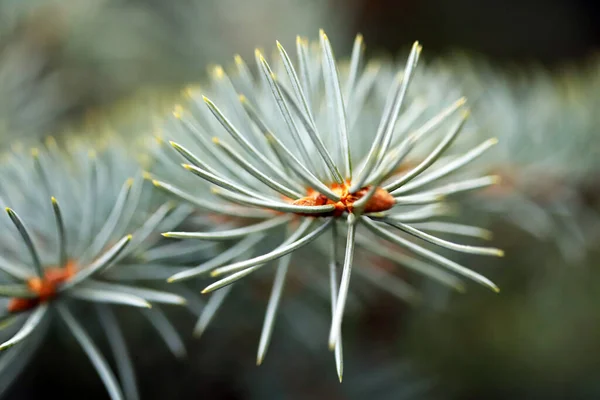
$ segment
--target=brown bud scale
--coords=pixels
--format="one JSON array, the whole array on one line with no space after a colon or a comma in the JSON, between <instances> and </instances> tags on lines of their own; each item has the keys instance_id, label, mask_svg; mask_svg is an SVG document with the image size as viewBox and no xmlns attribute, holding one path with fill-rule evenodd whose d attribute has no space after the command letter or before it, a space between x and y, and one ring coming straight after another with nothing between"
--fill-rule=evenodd
<instances>
[{"instance_id":1,"label":"brown bud scale","mask_svg":"<svg viewBox=\"0 0 600 400\"><path fill-rule=\"evenodd\" d=\"M56 296L58 287L72 278L77 273L77 267L73 261L69 261L64 267L51 267L46 269L43 278L36 277L32 278L27 281L27 286L37 297L27 298L12 298L7 306L7 310L11 313L21 312L31 310L41 303L47 302Z\"/></svg>"},{"instance_id":2,"label":"brown bud scale","mask_svg":"<svg viewBox=\"0 0 600 400\"><path fill-rule=\"evenodd\" d=\"M330 186L331 190L342 198L337 203L311 188L307 188L307 196L303 197L292 202L293 205L310 206L334 205L335 209L331 212L319 214L307 214L297 213L302 216L325 217L339 217L345 212L349 213L353 212L354 203L359 200L370 190L370 186L362 188L355 193L349 193L350 181L343 184L334 183ZM362 212L366 213L381 212L391 209L395 203L395 201L391 194L381 187L377 187L373 195L367 202Z\"/></svg>"}]
</instances>

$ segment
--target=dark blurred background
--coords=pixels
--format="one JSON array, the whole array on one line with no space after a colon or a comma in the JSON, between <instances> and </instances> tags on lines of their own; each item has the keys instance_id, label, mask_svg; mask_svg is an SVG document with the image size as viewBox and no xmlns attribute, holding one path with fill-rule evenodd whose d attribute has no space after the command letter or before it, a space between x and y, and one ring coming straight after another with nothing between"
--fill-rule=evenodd
<instances>
[{"instance_id":1,"label":"dark blurred background","mask_svg":"<svg viewBox=\"0 0 600 400\"><path fill-rule=\"evenodd\" d=\"M595 53L600 43L600 27L598 23L600 4L592 0L549 0L542 2L531 0L491 0L485 1L469 0L449 1L439 0L407 1L384 0L356 1L356 19L351 25L352 29L364 32L370 46L377 50L383 49L393 53L414 38L422 42L430 55L435 52L441 56L456 49L484 55L498 62L539 62L548 66L584 59ZM342 7L346 2L333 0L334 7Z\"/></svg>"},{"instance_id":2,"label":"dark blurred background","mask_svg":"<svg viewBox=\"0 0 600 400\"><path fill-rule=\"evenodd\" d=\"M565 257L559 247L573 235L559 223L543 239L530 235L504 219L467 212L467 222L482 221L496 233L494 246L506 248L508 257L484 269L504 289L499 297L475 288L466 295L439 295L444 298L416 310L381 292L363 295L365 307L345 320L345 382L338 384L332 357L324 344L329 320L327 300L314 300L314 294L305 290L284 299L284 309L266 365L254 367L254 357L266 299L248 289L229 301L201 341L189 339L193 321L183 313L173 315L188 342L190 361L176 362L157 339L144 334L146 328L127 312L121 316L131 322L127 338L133 349L142 395L146 399L511 399L600 399L600 273L596 243L598 202L597 171L590 169L583 180L560 183L577 196L576 206L566 201L568 220L579 227L585 224L583 246L576 251L579 257ZM600 44L600 3L590 0L474 0L452 1L442 0L212 1L192 0L18 1L1 0L0 7L0 128L4 138L38 137L57 133L127 99L143 88L171 94L187 83L202 81L209 63L229 63L236 52L250 59L255 45L270 49L276 38L289 45L297 33L315 38L319 27L327 29L339 56L348 54L355 33L363 32L370 57L400 58L415 39L424 44L424 59L451 59L459 54L503 68L519 68L541 74L547 69L559 80L566 68L576 77L582 69L599 70L595 57ZM57 333L6 396L10 399L34 399L49 395L66 398L105 399L105 392L95 373L75 346ZM535 197L542 211L552 215L555 198ZM594 127L580 134L594 138L600 136ZM577 116L558 114L555 118L566 121ZM565 138L579 132L565 129ZM593 218L579 210L592 209ZM599 104L595 96L588 104Z\"/></svg>"}]
</instances>

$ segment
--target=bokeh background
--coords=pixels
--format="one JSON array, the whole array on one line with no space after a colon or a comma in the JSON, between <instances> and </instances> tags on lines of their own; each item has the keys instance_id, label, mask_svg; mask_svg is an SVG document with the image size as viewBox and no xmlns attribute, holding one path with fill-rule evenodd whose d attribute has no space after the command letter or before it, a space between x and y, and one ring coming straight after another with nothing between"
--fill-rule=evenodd
<instances>
[{"instance_id":1,"label":"bokeh background","mask_svg":"<svg viewBox=\"0 0 600 400\"><path fill-rule=\"evenodd\" d=\"M124 137L137 134L168 108L184 85L203 81L210 64L231 64L236 53L251 61L254 47L272 48L276 39L289 46L299 33L315 39L319 28L327 30L339 57L348 55L356 32L364 34L368 57L400 62L416 38L424 45L422 87L429 99L443 98L452 87L477 100L473 108L484 135L500 137L499 152L481 167L503 174L503 185L462 202L462 221L487 227L494 232L494 246L506 249L505 259L485 262L484 271L503 289L498 297L476 287L463 296L430 290L425 303L415 308L373 288L355 288L357 301L345 321L345 381L339 385L325 341L329 318L329 305L310 287L316 284L308 277L283 300L281 324L276 328L269 357L261 368L253 364L269 286L248 287L230 300L200 341L190 337L194 319L184 310L173 313L178 327L184 334L189 353L187 360L178 362L132 313L124 312L143 399L574 399L600 399L600 266L598 262L599 217L600 79L600 4L591 0L458 0L214 0L0 0L0 148L31 144L49 135L71 141L74 135L98 135L99 127L112 126ZM104 399L106 394L92 367L65 335L58 330L4 398L33 399L51 395L60 398ZM480 262L467 257L462 262L476 268Z\"/></svg>"}]
</instances>

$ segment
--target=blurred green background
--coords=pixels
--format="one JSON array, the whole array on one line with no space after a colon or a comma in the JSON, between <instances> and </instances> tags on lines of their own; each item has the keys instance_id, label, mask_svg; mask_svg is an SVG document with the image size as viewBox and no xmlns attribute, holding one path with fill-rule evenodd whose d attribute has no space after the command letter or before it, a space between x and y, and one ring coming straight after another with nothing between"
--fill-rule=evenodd
<instances>
[{"instance_id":1,"label":"blurred green background","mask_svg":"<svg viewBox=\"0 0 600 400\"><path fill-rule=\"evenodd\" d=\"M497 297L475 287L464 295L449 294L433 286L427 303L415 309L382 292L357 288L359 304L345 321L345 382L339 385L325 341L329 318L328 304L303 284L284 298L282 324L276 329L269 359L258 369L253 359L269 287L248 288L227 304L201 341L187 337L190 356L187 362L174 361L156 338L146 336L134 313L122 312L131 321L127 338L131 342L143 398L148 399L522 399L600 399L600 268L598 257L600 181L598 177L600 62L595 53L600 43L600 4L590 0L505 1L385 0L179 0L170 2L158 0L1 0L0 5L0 136L5 149L17 142L34 143L45 136L98 135L97 127L117 123L120 135L136 135L169 108L183 86L202 81L210 64L230 65L237 52L250 61L255 46L271 50L276 39L289 46L298 34L314 38L321 27L329 33L338 57L348 55L355 33L364 33L368 56L402 60L409 45L416 39L423 43L428 95L443 97L450 79L470 98L483 99L473 107L475 116L484 120L485 136L497 136L508 145L485 168L504 173L501 188L464 201L462 220L494 230L494 246L506 249L506 258L492 262L466 257L462 262L486 273L503 289ZM105 391L81 352L74 352L58 331L6 396L10 399L32 399L51 394L60 398L104 399ZM184 334L192 329L193 320L182 310L177 325Z\"/></svg>"}]
</instances>

